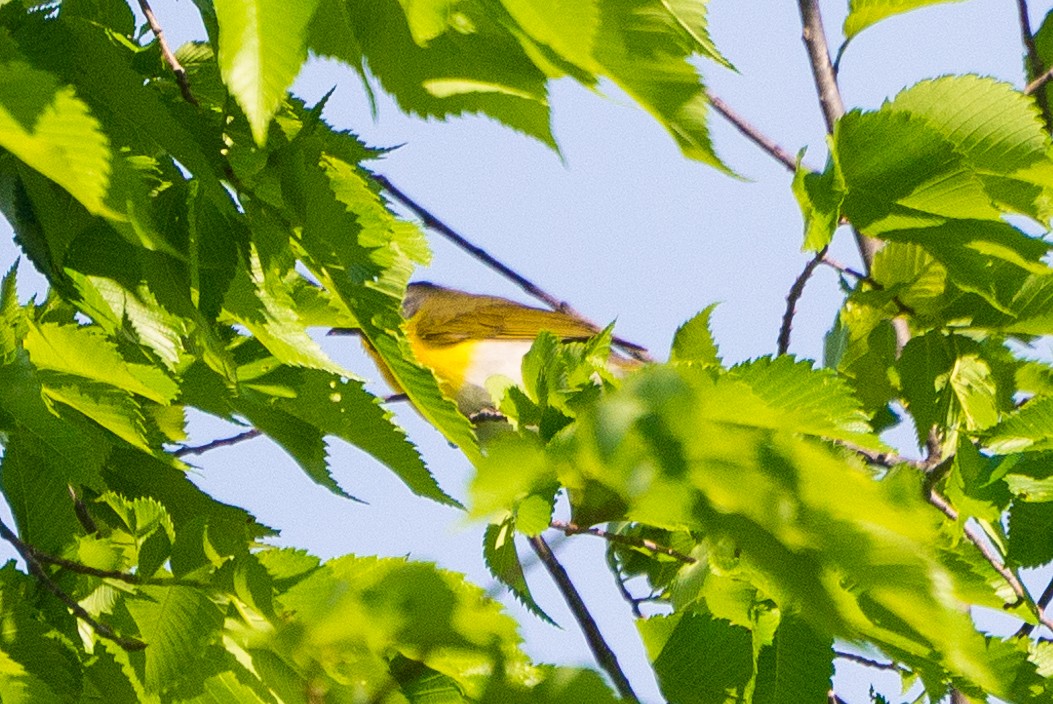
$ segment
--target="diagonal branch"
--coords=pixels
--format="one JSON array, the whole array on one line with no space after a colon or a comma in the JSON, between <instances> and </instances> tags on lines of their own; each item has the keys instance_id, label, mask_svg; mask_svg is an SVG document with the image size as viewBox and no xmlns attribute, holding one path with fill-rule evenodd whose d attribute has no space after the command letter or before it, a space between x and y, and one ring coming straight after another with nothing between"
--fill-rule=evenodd
<instances>
[{"instance_id":1,"label":"diagonal branch","mask_svg":"<svg viewBox=\"0 0 1053 704\"><path fill-rule=\"evenodd\" d=\"M187 73L169 47L163 30L155 16L148 0L139 0L139 4L151 30L157 39L162 56L165 62L170 68L175 76L182 95L185 100L193 105L198 106L198 102L191 92Z\"/></svg>"},{"instance_id":2,"label":"diagonal branch","mask_svg":"<svg viewBox=\"0 0 1053 704\"><path fill-rule=\"evenodd\" d=\"M136 651L144 649L147 644L135 638L120 635L107 625L98 621L68 594L59 587L44 570L35 548L21 541L4 522L0 519L0 537L12 545L25 562L30 573L36 577L40 584L65 604L76 617L87 624L101 637L112 641L126 651Z\"/></svg>"},{"instance_id":3,"label":"diagonal branch","mask_svg":"<svg viewBox=\"0 0 1053 704\"><path fill-rule=\"evenodd\" d=\"M1053 579L1047 585L1037 601L1036 606L1042 614L1053 599ZM1018 637L1028 636L1035 628L1034 624L1024 623L1014 636Z\"/></svg>"},{"instance_id":4,"label":"diagonal branch","mask_svg":"<svg viewBox=\"0 0 1053 704\"><path fill-rule=\"evenodd\" d=\"M972 525L967 523L963 527L964 534L978 549L988 563L1003 577L1019 600L1027 605L1031 606L1040 623L1053 631L1053 621L1038 608L1028 592L1015 573L1005 563L992 547L979 530ZM957 521L959 516L957 510L953 508L947 499L934 490L929 490L928 501L953 521Z\"/></svg>"},{"instance_id":5,"label":"diagonal branch","mask_svg":"<svg viewBox=\"0 0 1053 704\"><path fill-rule=\"evenodd\" d=\"M797 169L797 162L794 156L732 109L727 103L711 92L707 92L709 101L715 111L726 119L744 136L783 165L790 173L795 173Z\"/></svg>"},{"instance_id":6,"label":"diagonal branch","mask_svg":"<svg viewBox=\"0 0 1053 704\"><path fill-rule=\"evenodd\" d=\"M529 537L530 545L553 579L584 634L589 647L601 668L606 672L613 682L622 699L632 702L639 702L615 655L604 639L598 627L565 570L541 536Z\"/></svg>"},{"instance_id":7,"label":"diagonal branch","mask_svg":"<svg viewBox=\"0 0 1053 704\"><path fill-rule=\"evenodd\" d=\"M826 251L825 247L808 261L804 268L791 287L786 299L786 307L783 317L777 342L777 354L782 355L788 352L793 319L795 315L797 303L803 294L807 282L818 265L823 261Z\"/></svg>"},{"instance_id":8,"label":"diagonal branch","mask_svg":"<svg viewBox=\"0 0 1053 704\"><path fill-rule=\"evenodd\" d=\"M246 440L258 437L263 433L260 430L253 428L233 436L226 438L217 439L199 446L183 446L171 453L176 457L181 457L189 455L199 455L218 448L232 446Z\"/></svg>"},{"instance_id":9,"label":"diagonal branch","mask_svg":"<svg viewBox=\"0 0 1053 704\"><path fill-rule=\"evenodd\" d=\"M553 296L458 233L398 188L385 176L373 173L372 178L393 197L420 218L424 225L443 236L463 250L517 285L530 295L543 302L554 310L576 317L585 322L590 322L570 306L570 304ZM650 362L654 361L644 347L618 337L612 337L613 342L628 354L641 361Z\"/></svg>"},{"instance_id":10,"label":"diagonal branch","mask_svg":"<svg viewBox=\"0 0 1053 704\"><path fill-rule=\"evenodd\" d=\"M828 133L832 134L836 123L843 116L845 109L837 82L836 74L830 56L829 49L820 11L818 0L797 0L802 20L802 38L807 50L820 105ZM867 237L853 227L856 242L867 271L876 252L880 247L880 241Z\"/></svg>"}]
</instances>

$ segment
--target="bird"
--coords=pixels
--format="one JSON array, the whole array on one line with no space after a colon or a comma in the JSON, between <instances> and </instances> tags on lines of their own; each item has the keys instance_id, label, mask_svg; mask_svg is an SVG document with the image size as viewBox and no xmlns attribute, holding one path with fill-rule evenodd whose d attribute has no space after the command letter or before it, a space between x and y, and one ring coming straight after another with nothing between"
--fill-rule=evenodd
<instances>
[{"instance_id":1,"label":"bird","mask_svg":"<svg viewBox=\"0 0 1053 704\"><path fill-rule=\"evenodd\" d=\"M533 307L503 297L472 293L422 281L408 284L402 306L405 335L418 363L432 371L445 395L456 401L462 412L470 417L495 405L486 384L489 378L500 375L522 386L522 360L540 333L546 330L562 341L583 341L599 333L600 328L572 313ZM642 364L638 359L612 352L609 365L615 374L623 374ZM400 387L369 342L363 337L366 349L377 362L381 373L396 392L401 392ZM644 349L630 343L620 343L631 353L639 354ZM336 334L350 331L332 331Z\"/></svg>"}]
</instances>

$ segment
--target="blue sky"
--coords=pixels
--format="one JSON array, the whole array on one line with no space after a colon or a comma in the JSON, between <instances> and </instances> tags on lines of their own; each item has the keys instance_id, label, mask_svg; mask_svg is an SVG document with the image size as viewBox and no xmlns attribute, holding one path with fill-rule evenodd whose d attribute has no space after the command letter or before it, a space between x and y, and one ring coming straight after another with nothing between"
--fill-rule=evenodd
<instances>
[{"instance_id":1,"label":"blue sky","mask_svg":"<svg viewBox=\"0 0 1053 704\"><path fill-rule=\"evenodd\" d=\"M325 118L379 146L402 145L374 167L464 235L598 323L617 320L617 332L664 358L676 327L710 303L719 302L712 325L726 363L773 353L786 292L807 258L800 252L802 221L783 168L714 115L712 126L718 152L744 179L733 179L683 158L662 128L614 87L603 85L595 93L565 79L552 86L554 131L562 154L481 117L427 122L405 116L381 93L376 121L355 73L334 63L316 61L307 66L293 89L310 104L336 85ZM460 513L416 499L393 476L353 447L331 446L333 473L346 490L369 504L344 501L312 483L280 449L262 439L200 457L193 478L217 498L242 505L283 532L279 543L304 547L324 557L348 553L406 555L466 573L481 586L493 583L480 558L483 525L467 523ZM1022 85L1022 58L1015 4L1002 0L973 0L931 7L886 21L859 34L846 54L839 74L846 106L872 108L915 81L948 73L974 72ZM806 162L820 167L825 159L823 124L800 36L796 3L767 0L710 0L710 24L714 41L740 72L699 64L712 90L792 153L807 146ZM563 542L558 552L645 700L660 701L629 614L604 566L602 540L580 537ZM536 620L512 602L509 607L522 624L527 649L536 660L592 665L585 643L544 573L534 569L528 576L543 607L565 627L560 631ZM791 352L815 360L842 298L832 271L819 269L799 305ZM431 237L434 263L416 277L468 290L524 298L516 288L439 238ZM398 414L444 488L460 497L470 472L464 460L406 408ZM172 43L205 36L191 2L156 1L153 6ZM879 682L889 697L898 694L898 680L850 666L838 671L837 690L850 703L866 701L869 682ZM320 338L334 357L368 379L379 378L349 338ZM848 0L822 2L828 35L836 46ZM194 443L229 434L230 429L210 419L194 418L190 426ZM0 220L0 267L6 269L17 255L6 223ZM857 262L851 238L842 232L831 253L848 264ZM1033 2L1032 21L1036 28L1050 4ZM32 292L32 280L27 274L23 294Z\"/></svg>"}]
</instances>

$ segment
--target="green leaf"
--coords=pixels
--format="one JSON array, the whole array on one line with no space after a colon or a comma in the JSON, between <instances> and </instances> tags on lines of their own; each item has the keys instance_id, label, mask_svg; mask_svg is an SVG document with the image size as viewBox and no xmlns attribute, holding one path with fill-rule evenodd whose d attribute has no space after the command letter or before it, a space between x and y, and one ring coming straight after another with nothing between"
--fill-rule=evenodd
<instances>
[{"instance_id":1,"label":"green leaf","mask_svg":"<svg viewBox=\"0 0 1053 704\"><path fill-rule=\"evenodd\" d=\"M783 615L780 621L771 644L760 649L756 665L756 683L752 701L756 704L792 704L803 701L821 702L830 690L833 671L833 639L819 634L806 623L793 616Z\"/></svg>"},{"instance_id":2,"label":"green leaf","mask_svg":"<svg viewBox=\"0 0 1053 704\"><path fill-rule=\"evenodd\" d=\"M1053 397L1045 397L1031 400L990 430L984 444L993 451L1004 454L1026 451L1040 451L1053 449Z\"/></svg>"},{"instance_id":3,"label":"green leaf","mask_svg":"<svg viewBox=\"0 0 1053 704\"><path fill-rule=\"evenodd\" d=\"M515 544L515 520L510 517L501 523L488 525L484 534L483 547L484 561L490 573L510 590L513 596L533 614L548 624L557 625L541 608L534 599L527 583Z\"/></svg>"},{"instance_id":4,"label":"green leaf","mask_svg":"<svg viewBox=\"0 0 1053 704\"><path fill-rule=\"evenodd\" d=\"M269 124L307 56L306 38L308 26L320 0L301 0L292 4L277 0L217 0L214 4L219 28L218 59L223 79L247 116L256 142L261 146L265 143Z\"/></svg>"},{"instance_id":5,"label":"green leaf","mask_svg":"<svg viewBox=\"0 0 1053 704\"><path fill-rule=\"evenodd\" d=\"M707 124L709 105L705 86L698 72L686 59L698 49L697 39L684 31L685 3L677 1L670 12L670 5L660 0L645 0L641 2L626 0L603 0L602 18L596 43L595 59L603 68L603 74L615 82L661 123L672 136L685 156L706 163L727 173L732 173L715 151Z\"/></svg>"},{"instance_id":6,"label":"green leaf","mask_svg":"<svg viewBox=\"0 0 1053 704\"><path fill-rule=\"evenodd\" d=\"M829 244L840 222L842 205L845 197L845 187L840 171L829 164L824 172L820 174L811 171L804 167L799 156L792 186L792 190L803 215L805 228L803 250L817 252Z\"/></svg>"},{"instance_id":7,"label":"green leaf","mask_svg":"<svg viewBox=\"0 0 1053 704\"><path fill-rule=\"evenodd\" d=\"M963 0L850 0L849 7L849 13L845 20L843 30L847 38L851 38L867 27L890 16L906 12L929 5L952 1L959 2Z\"/></svg>"},{"instance_id":8,"label":"green leaf","mask_svg":"<svg viewBox=\"0 0 1053 704\"><path fill-rule=\"evenodd\" d=\"M977 343L960 336L946 336L934 331L911 339L903 350L897 365L901 377L903 394L911 413L914 417L919 445L924 446L930 429L936 425L945 436L945 442L951 445L957 441L956 434L959 430L974 432L991 427L998 421L999 413L998 385L990 363Z\"/></svg>"},{"instance_id":9,"label":"green leaf","mask_svg":"<svg viewBox=\"0 0 1053 704\"><path fill-rule=\"evenodd\" d=\"M218 640L223 622L223 611L200 590L182 586L160 587L143 585L134 597L127 598L124 603L138 628L141 639L149 645L145 651L142 680L148 692L159 692L172 689L199 677L206 645Z\"/></svg>"},{"instance_id":10,"label":"green leaf","mask_svg":"<svg viewBox=\"0 0 1053 704\"><path fill-rule=\"evenodd\" d=\"M719 366L721 362L718 349L710 329L710 318L717 304L711 304L678 328L674 336L670 356L670 361L679 362L694 362Z\"/></svg>"},{"instance_id":11,"label":"green leaf","mask_svg":"<svg viewBox=\"0 0 1053 704\"><path fill-rule=\"evenodd\" d=\"M345 557L330 561L277 597L281 611L292 616L277 625L276 642L287 659L310 673L356 671L355 691L373 695L389 691L388 658L396 652L456 681L467 697L478 698L497 660L510 672L520 668L531 670L519 649L515 622L504 614L499 604L485 597L480 589L467 583L462 576L425 564L396 559ZM326 679L335 687L340 680Z\"/></svg>"},{"instance_id":12,"label":"green leaf","mask_svg":"<svg viewBox=\"0 0 1053 704\"><path fill-rule=\"evenodd\" d=\"M1014 564L1023 567L1033 567L1045 564L1053 560L1053 502L1036 503L1027 501L1014 501L1009 513L1009 548L1007 558Z\"/></svg>"},{"instance_id":13,"label":"green leaf","mask_svg":"<svg viewBox=\"0 0 1053 704\"><path fill-rule=\"evenodd\" d=\"M20 61L0 63L0 144L26 164L62 187L93 214L115 215L105 203L112 168L110 144L98 121L71 87L61 86L54 75L34 68Z\"/></svg>"},{"instance_id":14,"label":"green leaf","mask_svg":"<svg viewBox=\"0 0 1053 704\"><path fill-rule=\"evenodd\" d=\"M403 430L394 424L392 413L384 407L378 399L364 390L362 382L318 371L284 369L256 381L264 386L283 386L292 390L291 394L276 394L272 403L273 407L308 424L322 434L336 436L364 450L388 466L415 494L441 502L450 501L426 467L414 445L408 440Z\"/></svg>"},{"instance_id":15,"label":"green leaf","mask_svg":"<svg viewBox=\"0 0 1053 704\"><path fill-rule=\"evenodd\" d=\"M160 404L169 403L178 392L178 386L162 371L152 365L128 363L119 353L115 345L98 330L91 327L72 325L45 324L31 326L25 340L25 347L32 361L37 367L82 377L114 386L136 394Z\"/></svg>"},{"instance_id":16,"label":"green leaf","mask_svg":"<svg viewBox=\"0 0 1053 704\"><path fill-rule=\"evenodd\" d=\"M729 377L743 382L770 407L779 411L778 427L791 428L796 432L833 439L838 439L869 447L879 448L883 445L872 432L866 416L846 383L829 369L812 369L812 363L783 355L779 357L764 357L738 365L729 370Z\"/></svg>"},{"instance_id":17,"label":"green leaf","mask_svg":"<svg viewBox=\"0 0 1053 704\"><path fill-rule=\"evenodd\" d=\"M753 673L753 648L749 630L702 614L686 613L672 616L656 616L636 622L653 666L663 695L667 700L685 704L709 704L713 702L738 701L743 697Z\"/></svg>"},{"instance_id":18,"label":"green leaf","mask_svg":"<svg viewBox=\"0 0 1053 704\"><path fill-rule=\"evenodd\" d=\"M448 5L447 0L416 0L412 5L415 22L411 23L397 0L348 3L349 21L370 70L404 111L425 117L444 117L469 113L482 113L553 146L544 73L536 66L513 36L479 5L462 3L453 11L445 14L441 34L436 19ZM430 38L425 45L415 40L414 29L421 39Z\"/></svg>"},{"instance_id":19,"label":"green leaf","mask_svg":"<svg viewBox=\"0 0 1053 704\"><path fill-rule=\"evenodd\" d=\"M853 110L837 121L833 138L833 160L840 172L846 193L842 207L843 213L854 225L868 235L882 237L887 230L938 225L950 218L999 221L1000 213L991 203L982 183L950 140L924 119L907 113L883 111L864 113Z\"/></svg>"},{"instance_id":20,"label":"green leaf","mask_svg":"<svg viewBox=\"0 0 1053 704\"><path fill-rule=\"evenodd\" d=\"M923 118L953 144L964 157L967 165L975 172L994 202L1005 211L1025 214L1044 224L1053 213L1053 163L1050 157L1050 140L1034 101L1007 83L973 75L944 77L919 83L903 91L883 107L885 111L902 112Z\"/></svg>"}]
</instances>

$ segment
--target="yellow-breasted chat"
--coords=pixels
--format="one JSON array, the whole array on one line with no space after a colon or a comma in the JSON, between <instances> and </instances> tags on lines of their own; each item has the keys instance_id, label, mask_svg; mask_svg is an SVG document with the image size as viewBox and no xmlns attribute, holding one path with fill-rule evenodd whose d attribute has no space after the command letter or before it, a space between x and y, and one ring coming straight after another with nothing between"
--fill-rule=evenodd
<instances>
[{"instance_id":1,"label":"yellow-breasted chat","mask_svg":"<svg viewBox=\"0 0 1053 704\"><path fill-rule=\"evenodd\" d=\"M507 377L517 384L522 384L521 361L541 331L547 331L563 341L584 340L601 332L596 326L572 314L533 307L501 297L470 293L425 282L415 282L408 285L402 308L405 335L418 362L432 370L444 393L456 401L463 412L470 415L495 405L486 386L487 380L496 375ZM613 352L609 364L616 373L626 371L641 363ZM363 337L367 349L377 362L381 372L396 391L402 390L375 352Z\"/></svg>"}]
</instances>

